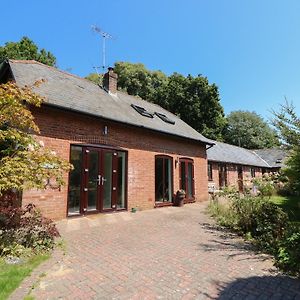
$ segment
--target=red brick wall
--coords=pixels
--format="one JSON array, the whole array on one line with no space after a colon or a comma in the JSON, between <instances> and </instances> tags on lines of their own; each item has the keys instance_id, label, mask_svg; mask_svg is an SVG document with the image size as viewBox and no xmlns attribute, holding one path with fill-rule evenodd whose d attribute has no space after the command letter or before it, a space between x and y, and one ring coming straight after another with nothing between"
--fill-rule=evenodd
<instances>
[{"instance_id":1,"label":"red brick wall","mask_svg":"<svg viewBox=\"0 0 300 300\"><path fill-rule=\"evenodd\" d=\"M238 165L234 164L230 164L228 163L226 164L227 170L227 180L228 186L234 186L238 188L238 174L237 169L238 171ZM218 188L219 190L219 176L218 163L216 162L210 162L212 165L213 180L209 182L213 182L217 190ZM250 170L251 166L242 166L243 170L243 181L246 182L251 180L252 179ZM258 167L254 167L255 169L255 173L256 177L261 177L262 175L262 169Z\"/></svg>"},{"instance_id":2,"label":"red brick wall","mask_svg":"<svg viewBox=\"0 0 300 300\"><path fill-rule=\"evenodd\" d=\"M187 157L194 160L195 191L196 201L202 201L207 200L208 196L207 189L207 166L205 145L203 145L186 140L152 132L148 130L128 126L113 122L47 107L43 107L40 109L33 109L35 120L40 129L41 133L37 139L44 141L45 145L55 151L60 156L69 160L70 144L80 143L81 144L99 144L120 147L128 151L128 208L137 207L140 209L149 209L154 207L155 201L155 176L154 172L155 162L155 155L160 154L164 154L173 157L174 193L179 189L179 165L175 164L175 160L181 157ZM59 191L55 191L48 189L44 191L26 191L23 195L23 205L33 201L48 217L55 219L66 218L67 209L67 185ZM104 126L108 126L108 136L102 134ZM65 174L66 183L68 181L68 174Z\"/></svg>"}]
</instances>

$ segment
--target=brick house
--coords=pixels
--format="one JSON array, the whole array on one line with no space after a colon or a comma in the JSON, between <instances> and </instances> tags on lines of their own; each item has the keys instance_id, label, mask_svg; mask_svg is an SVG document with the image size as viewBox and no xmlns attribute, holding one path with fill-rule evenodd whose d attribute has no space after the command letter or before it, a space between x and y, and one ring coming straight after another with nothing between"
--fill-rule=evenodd
<instances>
[{"instance_id":1,"label":"brick house","mask_svg":"<svg viewBox=\"0 0 300 300\"><path fill-rule=\"evenodd\" d=\"M243 192L245 182L246 183L255 177L261 177L263 173L273 171L272 165L271 165L255 152L244 148L220 142L214 142L215 144L213 147L207 150L208 168L208 176L209 186L216 189L220 189L226 186L236 186L240 192Z\"/></svg>"},{"instance_id":2,"label":"brick house","mask_svg":"<svg viewBox=\"0 0 300 300\"><path fill-rule=\"evenodd\" d=\"M113 212L136 208L142 210L172 204L174 193L180 189L186 190L186 202L205 201L208 197L206 148L214 144L177 117L159 106L121 92L117 90L117 76L111 67L104 77L104 87L100 87L89 81L34 61L26 61L8 60L0 66L0 83L14 80L19 86L32 85L35 81L43 79L44 83L34 88L35 92L46 98L41 108L31 108L41 134L36 139L43 141L45 145L56 152L59 156L68 160L74 165L74 170L65 175L66 186L60 189L32 190L23 192L22 201L23 205L30 202L36 204L46 216L56 219L91 213Z\"/></svg>"}]
</instances>

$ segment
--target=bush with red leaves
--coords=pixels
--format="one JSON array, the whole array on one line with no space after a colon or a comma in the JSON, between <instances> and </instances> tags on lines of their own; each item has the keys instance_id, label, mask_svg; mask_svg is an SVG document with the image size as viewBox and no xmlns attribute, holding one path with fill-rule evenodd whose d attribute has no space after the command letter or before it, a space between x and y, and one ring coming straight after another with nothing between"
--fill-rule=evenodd
<instances>
[{"instance_id":1,"label":"bush with red leaves","mask_svg":"<svg viewBox=\"0 0 300 300\"><path fill-rule=\"evenodd\" d=\"M17 195L13 193L8 193L0 197L0 255L8 253L7 249L15 245L19 245L25 248L30 248L34 251L45 251L53 248L55 237L59 237L59 233L53 221L42 216L39 210L32 204L30 204L25 207L21 207Z\"/></svg>"}]
</instances>

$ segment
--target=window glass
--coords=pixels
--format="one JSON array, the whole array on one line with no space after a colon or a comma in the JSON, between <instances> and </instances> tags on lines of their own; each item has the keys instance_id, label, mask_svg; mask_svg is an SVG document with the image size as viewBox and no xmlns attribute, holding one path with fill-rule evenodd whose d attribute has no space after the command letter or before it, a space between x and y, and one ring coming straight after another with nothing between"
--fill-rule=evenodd
<instances>
[{"instance_id":1,"label":"window glass","mask_svg":"<svg viewBox=\"0 0 300 300\"><path fill-rule=\"evenodd\" d=\"M87 210L95 210L96 208L97 198L98 184L97 180L99 171L98 170L99 159L98 155L98 151L94 151L92 149L89 153L88 166L88 178L87 205Z\"/></svg>"},{"instance_id":2,"label":"window glass","mask_svg":"<svg viewBox=\"0 0 300 300\"><path fill-rule=\"evenodd\" d=\"M69 183L68 204L68 214L70 215L75 214L79 214L80 210L81 185L82 169L82 148L79 146L71 146L70 161L70 162L74 167L74 169L70 172Z\"/></svg>"},{"instance_id":3,"label":"window glass","mask_svg":"<svg viewBox=\"0 0 300 300\"><path fill-rule=\"evenodd\" d=\"M171 201L172 201L172 190L173 192L172 183L172 160L170 159L164 159L165 167L165 187L164 196L164 200Z\"/></svg>"},{"instance_id":4,"label":"window glass","mask_svg":"<svg viewBox=\"0 0 300 300\"><path fill-rule=\"evenodd\" d=\"M186 190L186 165L185 161L181 161L183 162L180 162L180 168L181 172L180 176L181 180L181 184L180 189L184 190L185 192Z\"/></svg>"},{"instance_id":5,"label":"window glass","mask_svg":"<svg viewBox=\"0 0 300 300\"><path fill-rule=\"evenodd\" d=\"M103 208L106 209L110 209L112 206L112 158L113 154L110 152L105 152L104 155L103 177L103 186L102 184L103 190Z\"/></svg>"},{"instance_id":6,"label":"window glass","mask_svg":"<svg viewBox=\"0 0 300 300\"><path fill-rule=\"evenodd\" d=\"M255 177L255 168L251 168L250 170L251 174L251 177Z\"/></svg>"},{"instance_id":7,"label":"window glass","mask_svg":"<svg viewBox=\"0 0 300 300\"><path fill-rule=\"evenodd\" d=\"M172 160L171 158L163 157L156 157L155 160L155 198L156 202L167 202L165 201L171 202L172 200L173 187L172 184Z\"/></svg>"},{"instance_id":8,"label":"window glass","mask_svg":"<svg viewBox=\"0 0 300 300\"><path fill-rule=\"evenodd\" d=\"M188 189L187 194L188 198L192 198L194 193L193 192L193 164L190 162L189 161L187 165L188 167L188 176L187 180L188 182Z\"/></svg>"},{"instance_id":9,"label":"window glass","mask_svg":"<svg viewBox=\"0 0 300 300\"><path fill-rule=\"evenodd\" d=\"M118 185L117 192L118 190L117 201L117 208L125 208L125 167L126 160L125 162L126 157L125 152L118 152L118 179L117 181Z\"/></svg>"},{"instance_id":10,"label":"window glass","mask_svg":"<svg viewBox=\"0 0 300 300\"><path fill-rule=\"evenodd\" d=\"M208 180L212 181L213 179L212 168L212 164L210 163L208 163Z\"/></svg>"}]
</instances>

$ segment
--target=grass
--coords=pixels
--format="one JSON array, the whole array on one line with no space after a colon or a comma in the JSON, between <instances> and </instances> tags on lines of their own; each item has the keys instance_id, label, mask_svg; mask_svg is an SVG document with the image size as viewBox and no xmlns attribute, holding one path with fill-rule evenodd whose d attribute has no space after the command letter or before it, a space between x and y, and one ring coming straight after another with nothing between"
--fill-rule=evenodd
<instances>
[{"instance_id":1,"label":"grass","mask_svg":"<svg viewBox=\"0 0 300 300\"><path fill-rule=\"evenodd\" d=\"M270 199L272 202L280 207L288 214L291 221L292 222L297 224L300 225L300 207L299 205L300 201L300 197L298 196L279 196L275 195L277 196L272 196Z\"/></svg>"},{"instance_id":2,"label":"grass","mask_svg":"<svg viewBox=\"0 0 300 300\"><path fill-rule=\"evenodd\" d=\"M43 255L37 255L30 258L26 261L20 264L10 265L12 264L6 264L4 260L0 258L0 300L7 299L10 294L19 286L23 279L29 275L32 271L35 268L41 263L49 258L49 255L45 254Z\"/></svg>"}]
</instances>

